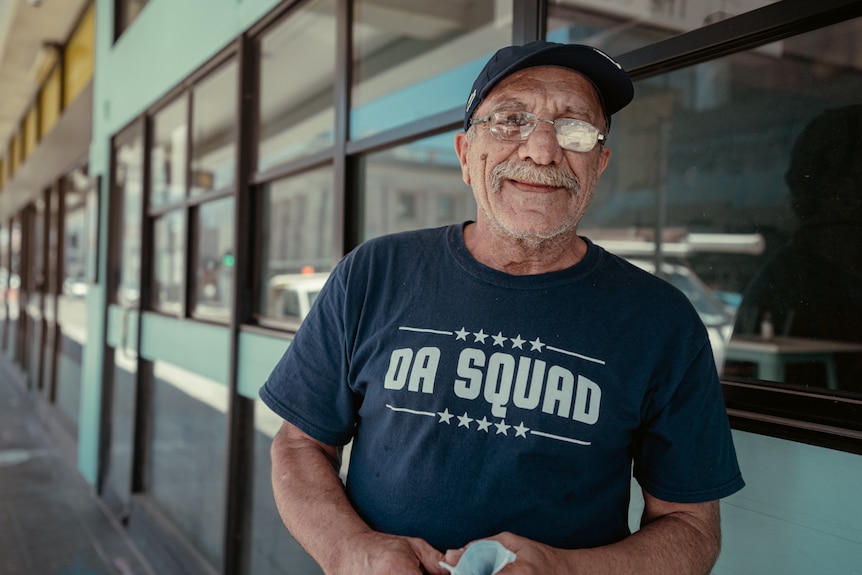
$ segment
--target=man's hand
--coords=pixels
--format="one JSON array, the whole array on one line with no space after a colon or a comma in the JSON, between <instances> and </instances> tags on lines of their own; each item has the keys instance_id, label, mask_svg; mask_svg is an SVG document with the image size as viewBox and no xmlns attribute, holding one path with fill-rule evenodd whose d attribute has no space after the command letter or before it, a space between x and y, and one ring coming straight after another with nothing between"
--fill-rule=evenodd
<instances>
[{"instance_id":1,"label":"man's hand","mask_svg":"<svg viewBox=\"0 0 862 575\"><path fill-rule=\"evenodd\" d=\"M575 573L567 563L567 552L560 549L554 548L508 532L505 532L487 539L497 541L516 554L516 560L501 570L499 575L544 575L558 573ZM466 547L461 549L447 551L443 560L450 565L455 565L466 550Z\"/></svg>"},{"instance_id":2,"label":"man's hand","mask_svg":"<svg viewBox=\"0 0 862 575\"><path fill-rule=\"evenodd\" d=\"M443 554L435 549L422 539L390 535L377 532L370 532L347 541L335 543L337 559L333 573L339 575L358 575L379 574L418 575L426 574L437 575L448 575L448 571L438 564L443 558Z\"/></svg>"},{"instance_id":3,"label":"man's hand","mask_svg":"<svg viewBox=\"0 0 862 575\"><path fill-rule=\"evenodd\" d=\"M566 550L552 547L509 533L504 533L488 538L499 542L516 554L516 560L501 570L500 575L567 574L592 575L627 575L631 573L663 575L675 573L690 575L707 575L714 564L720 548L720 522L718 501L693 504L672 503L660 500L644 491L645 507L640 530L619 542L605 546L586 549ZM446 552L444 562L455 566L466 548Z\"/></svg>"}]
</instances>

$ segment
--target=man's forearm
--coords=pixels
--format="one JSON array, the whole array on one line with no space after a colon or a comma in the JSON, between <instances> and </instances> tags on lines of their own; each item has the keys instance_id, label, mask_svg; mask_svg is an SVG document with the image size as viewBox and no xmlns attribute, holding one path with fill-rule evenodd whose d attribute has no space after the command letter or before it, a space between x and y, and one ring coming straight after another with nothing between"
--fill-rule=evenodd
<instances>
[{"instance_id":1,"label":"man's forearm","mask_svg":"<svg viewBox=\"0 0 862 575\"><path fill-rule=\"evenodd\" d=\"M346 496L338 472L339 459L336 451L314 443L297 433L294 427L285 425L279 431L274 438L271 450L272 462L272 479L275 502L281 518L294 537L321 566L327 572L331 571L325 563L338 561L339 546L332 543L349 541L369 529L356 513Z\"/></svg>"},{"instance_id":2,"label":"man's forearm","mask_svg":"<svg viewBox=\"0 0 862 575\"><path fill-rule=\"evenodd\" d=\"M290 424L284 423L274 438L271 451L272 459L272 479L275 502L284 523L296 539L328 575L364 575L368 573L397 573L405 575L448 575L439 563L443 555L422 539L390 535L374 531L359 517L347 497L338 474L339 456L337 449L314 440Z\"/></svg>"},{"instance_id":3,"label":"man's forearm","mask_svg":"<svg viewBox=\"0 0 862 575\"><path fill-rule=\"evenodd\" d=\"M684 511L669 512L655 517L645 516L642 528L621 542L609 546L572 552L572 558L577 568L573 573L595 575L634 573L644 575L673 573L683 575L708 575L716 560L720 549L720 530L719 505L717 501L687 507L697 509L695 513Z\"/></svg>"}]
</instances>

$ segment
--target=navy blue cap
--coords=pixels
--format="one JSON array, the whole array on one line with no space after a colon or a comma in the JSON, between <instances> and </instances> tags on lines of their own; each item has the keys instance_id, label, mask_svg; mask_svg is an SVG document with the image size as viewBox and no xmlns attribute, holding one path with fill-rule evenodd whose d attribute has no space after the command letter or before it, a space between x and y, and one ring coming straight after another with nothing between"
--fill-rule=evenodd
<instances>
[{"instance_id":1,"label":"navy blue cap","mask_svg":"<svg viewBox=\"0 0 862 575\"><path fill-rule=\"evenodd\" d=\"M599 95L607 118L629 104L633 98L634 92L631 80L620 64L602 51L590 46L575 44L565 44L542 41L535 41L524 45L504 47L497 51L486 64L474 83L467 102L464 124L465 132L469 127L469 122L475 110L496 84L511 74L527 68L541 66L555 66L567 68L583 75L593 83Z\"/></svg>"}]
</instances>

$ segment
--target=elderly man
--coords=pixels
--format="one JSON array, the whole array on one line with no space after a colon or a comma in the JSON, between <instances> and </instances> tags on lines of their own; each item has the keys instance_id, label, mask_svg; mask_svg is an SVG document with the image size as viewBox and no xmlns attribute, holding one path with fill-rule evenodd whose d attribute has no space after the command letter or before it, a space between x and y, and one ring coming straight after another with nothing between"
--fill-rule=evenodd
<instances>
[{"instance_id":1,"label":"elderly man","mask_svg":"<svg viewBox=\"0 0 862 575\"><path fill-rule=\"evenodd\" d=\"M499 50L481 72L467 101L464 130L454 139L464 181L472 187L479 208L475 222L378 238L364 243L340 262L301 329L261 391L261 398L286 421L272 442L273 489L284 524L328 573L448 573L438 563L455 564L471 541L494 538L516 555L499 573L708 573L718 554L720 539L718 500L742 486L708 338L697 315L682 293L578 236L577 227L611 154L605 144L611 115L629 103L634 93L626 72L606 54L586 46L537 42ZM627 520L632 468L646 500L640 529L631 535ZM346 488L338 478L340 447L353 440Z\"/></svg>"}]
</instances>

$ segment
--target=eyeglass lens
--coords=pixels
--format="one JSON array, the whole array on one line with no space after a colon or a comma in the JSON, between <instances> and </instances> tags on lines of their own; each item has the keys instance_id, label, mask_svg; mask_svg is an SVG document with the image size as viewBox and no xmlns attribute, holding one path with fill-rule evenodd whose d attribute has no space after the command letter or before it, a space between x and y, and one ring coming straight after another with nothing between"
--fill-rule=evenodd
<instances>
[{"instance_id":1,"label":"eyeglass lens","mask_svg":"<svg viewBox=\"0 0 862 575\"><path fill-rule=\"evenodd\" d=\"M570 118L560 118L553 121L541 119L532 113L513 111L497 111L487 118L492 135L503 140L516 141L526 140L532 133L540 122L545 122L553 124L559 145L563 148L571 151L588 152L594 148L599 139L598 129L586 122Z\"/></svg>"}]
</instances>

